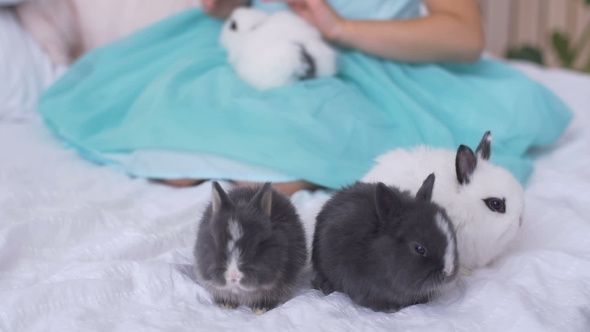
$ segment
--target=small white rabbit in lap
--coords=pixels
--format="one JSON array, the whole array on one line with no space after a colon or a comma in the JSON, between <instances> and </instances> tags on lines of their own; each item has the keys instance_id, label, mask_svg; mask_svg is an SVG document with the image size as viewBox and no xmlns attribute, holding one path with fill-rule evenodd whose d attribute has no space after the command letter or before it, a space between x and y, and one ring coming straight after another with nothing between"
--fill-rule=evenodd
<instances>
[{"instance_id":1,"label":"small white rabbit in lap","mask_svg":"<svg viewBox=\"0 0 590 332\"><path fill-rule=\"evenodd\" d=\"M509 171L490 163L492 135L486 131L475 152L463 144L455 152L443 149L420 146L412 150L398 149L386 153L376 158L376 166L363 177L362 181L370 182L380 181L416 193L423 178L430 173L436 173L437 183L433 192L433 201L445 208L456 229L459 257L463 274L470 274L471 270L485 266L501 254L515 237L521 224L524 207L524 194L522 186Z\"/></svg>"},{"instance_id":2,"label":"small white rabbit in lap","mask_svg":"<svg viewBox=\"0 0 590 332\"><path fill-rule=\"evenodd\" d=\"M242 79L259 90L264 90L290 84L298 80L308 79L318 77L331 76L336 73L336 52L322 40L321 34L312 26L292 12L283 11L270 14L256 9L241 7L236 9L224 24L219 42L229 51L228 60Z\"/></svg>"}]
</instances>

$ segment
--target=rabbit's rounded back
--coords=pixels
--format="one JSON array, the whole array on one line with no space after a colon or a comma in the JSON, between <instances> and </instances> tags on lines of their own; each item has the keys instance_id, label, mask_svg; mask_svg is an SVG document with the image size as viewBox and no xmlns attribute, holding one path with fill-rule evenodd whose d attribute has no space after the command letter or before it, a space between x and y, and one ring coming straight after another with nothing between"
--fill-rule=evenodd
<instances>
[{"instance_id":1,"label":"rabbit's rounded back","mask_svg":"<svg viewBox=\"0 0 590 332\"><path fill-rule=\"evenodd\" d=\"M289 11L282 11L269 14L253 8L237 8L224 24L219 42L228 50L228 59L240 77L252 86L259 90L265 90L290 84L296 81L304 79L334 75L337 70L337 54L335 50L323 41L320 32L299 16Z\"/></svg>"},{"instance_id":2,"label":"rabbit's rounded back","mask_svg":"<svg viewBox=\"0 0 590 332\"><path fill-rule=\"evenodd\" d=\"M455 280L458 270L458 261L454 229L444 210L430 201L434 179L432 174L427 179L415 197L406 192L402 193L397 188L375 183L357 183L336 193L325 205L317 217L312 253L312 260L315 273L314 286L327 294L333 291L340 291L349 295L354 302L378 311L390 311L414 304L428 301L431 296L440 291L440 287Z\"/></svg>"},{"instance_id":3,"label":"rabbit's rounded back","mask_svg":"<svg viewBox=\"0 0 590 332\"><path fill-rule=\"evenodd\" d=\"M429 173L435 172L437 176L437 184L433 192L433 201L445 208L456 228L461 266L468 270L486 265L501 254L516 235L521 223L524 209L524 194L521 184L506 170L489 162L491 151L491 135L488 131L483 137L475 153L469 147L462 145L456 152L422 146L410 150L398 149L386 153L376 158L376 166L364 177L362 181L381 181L415 193L419 187L415 182Z\"/></svg>"},{"instance_id":4,"label":"rabbit's rounded back","mask_svg":"<svg viewBox=\"0 0 590 332\"><path fill-rule=\"evenodd\" d=\"M255 306L261 301L274 302L280 301L290 294L292 289L296 284L307 259L307 251L304 228L297 213L289 198L277 192L267 183L261 188L236 188L226 194L217 182L213 182L212 202L203 215L198 231L194 253L196 261L196 272L199 282L217 298L228 298L233 302Z\"/></svg>"}]
</instances>

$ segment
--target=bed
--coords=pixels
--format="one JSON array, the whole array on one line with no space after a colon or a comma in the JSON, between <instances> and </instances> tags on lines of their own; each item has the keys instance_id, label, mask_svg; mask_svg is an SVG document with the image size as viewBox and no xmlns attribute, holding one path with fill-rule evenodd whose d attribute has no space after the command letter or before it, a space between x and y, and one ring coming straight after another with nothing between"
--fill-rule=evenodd
<instances>
[{"instance_id":1,"label":"bed","mask_svg":"<svg viewBox=\"0 0 590 332\"><path fill-rule=\"evenodd\" d=\"M134 178L88 162L55 138L34 113L24 117L0 117L0 331L414 331L590 331L590 163L590 77L559 69L542 69L526 63L512 64L556 92L575 111L576 119L555 146L535 151L536 169L526 188L526 209L523 227L508 252L491 265L462 278L459 289L431 303L413 306L393 314L379 313L356 306L343 294L335 293L325 297L318 291L309 289L309 267L294 298L261 316L255 316L247 306L230 311L217 307L208 293L194 281L192 273L192 253L198 221L210 198L211 183L183 189L176 189L142 179ZM292 198L305 223L308 241L312 235L315 216L330 193L299 191Z\"/></svg>"}]
</instances>

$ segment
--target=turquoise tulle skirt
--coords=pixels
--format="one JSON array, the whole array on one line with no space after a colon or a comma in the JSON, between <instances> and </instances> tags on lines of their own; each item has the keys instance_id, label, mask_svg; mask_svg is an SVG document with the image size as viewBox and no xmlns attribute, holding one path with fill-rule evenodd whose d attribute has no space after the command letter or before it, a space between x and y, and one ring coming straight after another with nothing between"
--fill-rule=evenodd
<instances>
[{"instance_id":1,"label":"turquoise tulle skirt","mask_svg":"<svg viewBox=\"0 0 590 332\"><path fill-rule=\"evenodd\" d=\"M455 149L461 144L476 145L485 131L491 130L494 138L492 161L508 169L523 183L532 170L532 163L525 153L531 147L550 144L560 136L572 117L571 111L551 92L503 63L485 60L472 64L411 64L386 61L352 51L342 51L339 57L340 72L337 77L304 81L285 87L260 92L250 87L237 76L226 60L227 55L217 42L222 23L196 9L181 13L149 27L129 37L88 53L45 93L40 103L40 111L49 126L71 146L93 161L111 166L136 176L162 178L210 178L261 181L282 181L302 179L335 189L359 179L372 167L374 158L387 150L424 144Z\"/></svg>"}]
</instances>

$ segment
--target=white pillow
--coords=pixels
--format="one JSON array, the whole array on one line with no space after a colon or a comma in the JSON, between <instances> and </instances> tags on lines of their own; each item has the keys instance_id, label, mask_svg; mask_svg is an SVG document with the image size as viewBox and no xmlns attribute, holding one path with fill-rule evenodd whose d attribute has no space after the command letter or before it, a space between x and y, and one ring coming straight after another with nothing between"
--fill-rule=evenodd
<instances>
[{"instance_id":1,"label":"white pillow","mask_svg":"<svg viewBox=\"0 0 590 332\"><path fill-rule=\"evenodd\" d=\"M200 0L58 0L29 0L17 6L15 10L22 25L40 44L49 55L54 64L71 64L79 55L130 34L155 22L186 9L200 6Z\"/></svg>"},{"instance_id":2,"label":"white pillow","mask_svg":"<svg viewBox=\"0 0 590 332\"><path fill-rule=\"evenodd\" d=\"M43 90L57 78L57 73L48 56L26 31L21 27L13 12L8 9L0 9L0 120L13 120L29 118L35 114L38 100Z\"/></svg>"}]
</instances>

